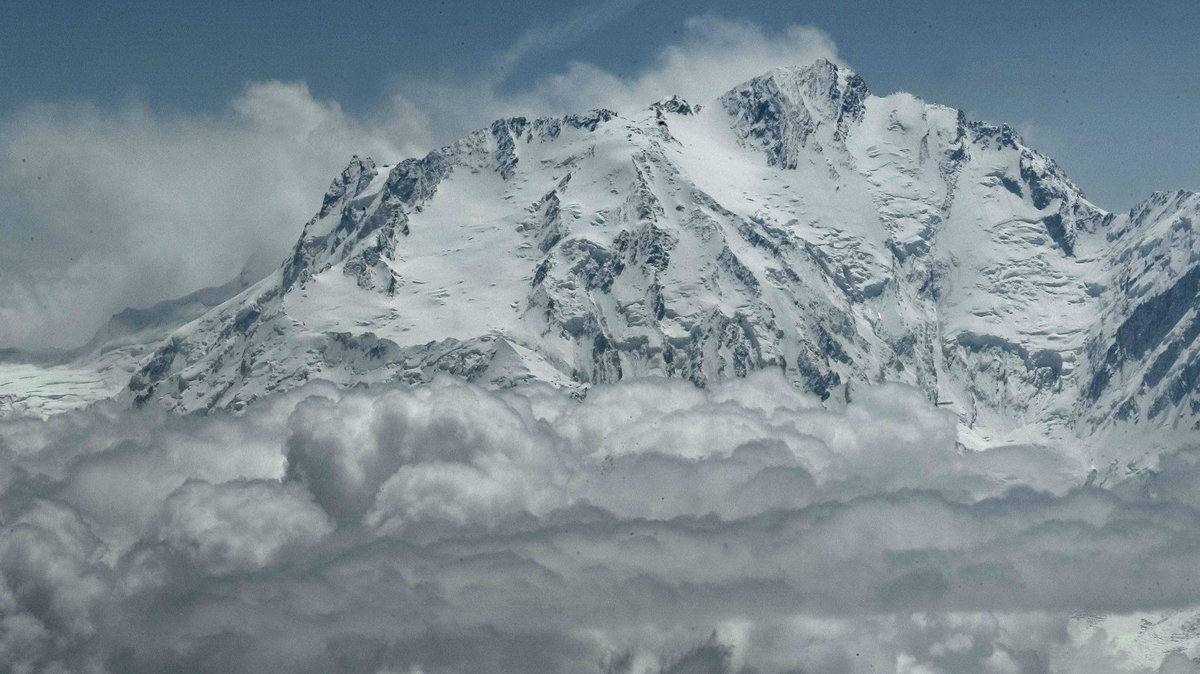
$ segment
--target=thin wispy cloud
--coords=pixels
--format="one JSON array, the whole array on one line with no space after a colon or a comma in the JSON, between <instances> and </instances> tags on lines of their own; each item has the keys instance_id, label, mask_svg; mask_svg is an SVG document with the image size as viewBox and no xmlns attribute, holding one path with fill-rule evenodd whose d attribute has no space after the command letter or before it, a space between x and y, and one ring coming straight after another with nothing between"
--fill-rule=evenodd
<instances>
[{"instance_id":1,"label":"thin wispy cloud","mask_svg":"<svg viewBox=\"0 0 1200 674\"><path fill-rule=\"evenodd\" d=\"M498 56L496 67L496 76L501 82L511 76L515 66L532 54L558 49L579 41L623 18L645 1L643 0L608 0L579 7L560 22L544 25L536 25L520 35L513 44Z\"/></svg>"}]
</instances>

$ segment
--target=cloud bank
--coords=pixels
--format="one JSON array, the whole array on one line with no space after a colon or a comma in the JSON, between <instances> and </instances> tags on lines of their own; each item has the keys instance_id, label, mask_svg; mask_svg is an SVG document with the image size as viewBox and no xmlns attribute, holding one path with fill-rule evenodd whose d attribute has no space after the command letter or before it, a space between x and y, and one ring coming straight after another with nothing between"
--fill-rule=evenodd
<instances>
[{"instance_id":1,"label":"cloud bank","mask_svg":"<svg viewBox=\"0 0 1200 674\"><path fill-rule=\"evenodd\" d=\"M505 84L508 72L488 72L477 81L451 82L399 78L385 104L360 116L348 115L338 102L316 98L303 82L251 82L222 112L202 115L157 111L135 103L118 110L103 110L84 103L41 103L0 120L0 347L39 349L80 345L112 314L127 306L145 306L234 278L252 254L254 270L264 272L278 264L317 208L327 185L353 154L370 155L384 164L419 155L503 116L560 114L600 107L635 109L674 93L702 100L772 67L837 54L829 38L814 28L795 26L777 30L705 16L688 21L678 43L666 48L642 71L626 79L585 63L568 63L563 71L516 90ZM565 43L627 13L637 3L620 1L601 5L519 39L500 59L515 67L548 35Z\"/></svg>"},{"instance_id":2,"label":"cloud bank","mask_svg":"<svg viewBox=\"0 0 1200 674\"><path fill-rule=\"evenodd\" d=\"M1193 487L1200 478L1200 446L1165 455L1158 466L1107 490L1087 485L1087 468L1044 448L1017 447L972 454L956 446L953 418L901 385L869 390L841 411L827 410L772 372L702 390L672 381L635 381L596 389L581 403L543 386L494 393L451 379L412 389L339 390L318 382L252 407L245 415L187 418L102 406L49 419L1 421L0 658L16 671L561 672L1188 672L1200 664L1195 621L1200 603L1200 518ZM1135 640L1146 615L1166 637Z\"/></svg>"}]
</instances>

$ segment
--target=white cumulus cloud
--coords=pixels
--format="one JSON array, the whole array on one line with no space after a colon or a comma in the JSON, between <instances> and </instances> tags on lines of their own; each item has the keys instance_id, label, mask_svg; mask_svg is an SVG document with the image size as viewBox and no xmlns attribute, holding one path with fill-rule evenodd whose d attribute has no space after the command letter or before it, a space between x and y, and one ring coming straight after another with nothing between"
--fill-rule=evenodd
<instances>
[{"instance_id":1,"label":"white cumulus cloud","mask_svg":"<svg viewBox=\"0 0 1200 674\"><path fill-rule=\"evenodd\" d=\"M956 445L952 417L901 385L864 391L842 411L826 409L772 372L701 390L681 381L647 380L594 388L583 402L541 385L494 393L453 379L414 388L337 389L319 381L252 406L245 414L182 418L107 404L33 424L17 419L0 422L0 623L6 626L0 654L30 671L244 671L895 672L1166 671L1195 665L1200 642L1188 629L1200 615L1200 513L1193 504L1200 447L1182 445L1142 472L1105 489L1086 485L1087 467L1046 448L969 452Z\"/></svg>"}]
</instances>

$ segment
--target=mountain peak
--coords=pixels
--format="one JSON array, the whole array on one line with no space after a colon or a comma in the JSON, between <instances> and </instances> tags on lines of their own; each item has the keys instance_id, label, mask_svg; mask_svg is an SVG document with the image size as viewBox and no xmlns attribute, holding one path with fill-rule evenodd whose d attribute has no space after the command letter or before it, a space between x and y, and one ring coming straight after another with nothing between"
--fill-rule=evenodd
<instances>
[{"instance_id":1,"label":"mountain peak","mask_svg":"<svg viewBox=\"0 0 1200 674\"><path fill-rule=\"evenodd\" d=\"M369 157L361 157L353 155L348 165L332 183L325 196L318 217L324 217L334 210L348 192L353 193L361 189L360 185L367 183L376 175L377 168L375 162Z\"/></svg>"},{"instance_id":2,"label":"mountain peak","mask_svg":"<svg viewBox=\"0 0 1200 674\"><path fill-rule=\"evenodd\" d=\"M774 68L740 86L758 81L772 81L782 91L794 97L798 95L806 102L824 108L826 101L833 102L841 101L847 98L861 100L870 94L865 82L858 74L848 67L839 65L825 58L821 58L807 65L793 65Z\"/></svg>"},{"instance_id":3,"label":"mountain peak","mask_svg":"<svg viewBox=\"0 0 1200 674\"><path fill-rule=\"evenodd\" d=\"M667 112L685 115L689 115L697 113L701 110L701 106L692 104L677 95L670 96L672 97L662 99L652 104L651 109L659 113Z\"/></svg>"},{"instance_id":4,"label":"mountain peak","mask_svg":"<svg viewBox=\"0 0 1200 674\"><path fill-rule=\"evenodd\" d=\"M826 58L819 58L808 64L796 64L776 67L766 73L762 77L770 77L803 82L817 82L823 84L827 84L837 80L845 81L859 76L847 66L841 66Z\"/></svg>"},{"instance_id":5,"label":"mountain peak","mask_svg":"<svg viewBox=\"0 0 1200 674\"><path fill-rule=\"evenodd\" d=\"M870 94L863 79L848 68L840 67L825 58L808 65L777 68L733 88L720 98L720 103L735 120L735 126L745 138L760 146L767 152L769 164L786 168L795 168L799 153L813 141L819 144L844 142L850 124L861 119L865 101Z\"/></svg>"}]
</instances>

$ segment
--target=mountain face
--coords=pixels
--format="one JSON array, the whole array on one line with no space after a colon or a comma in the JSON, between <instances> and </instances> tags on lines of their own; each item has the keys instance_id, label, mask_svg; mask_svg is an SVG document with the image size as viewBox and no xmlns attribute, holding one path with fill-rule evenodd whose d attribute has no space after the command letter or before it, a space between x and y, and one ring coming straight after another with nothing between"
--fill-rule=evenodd
<instances>
[{"instance_id":1,"label":"mountain face","mask_svg":"<svg viewBox=\"0 0 1200 674\"><path fill-rule=\"evenodd\" d=\"M1162 192L1122 216L1092 205L1051 160L1031 149L1008 127L969 121L962 112L903 94L873 96L859 76L826 60L808 66L773 70L700 105L672 97L628 116L604 109L559 118L505 118L429 155L386 166L356 156L336 180L279 270L179 328L142 362L127 387L135 402L185 411L242 407L261 397L317 377L345 384L393 381L422 382L442 372L501 388L532 379L583 392L592 384L644 376L678 377L701 385L771 367L834 404L853 396L855 387L888 380L910 383L959 414L964 444L974 445L1087 435L1121 420L1195 429L1200 423L1200 235L1195 231L1200 195Z\"/></svg>"}]
</instances>

